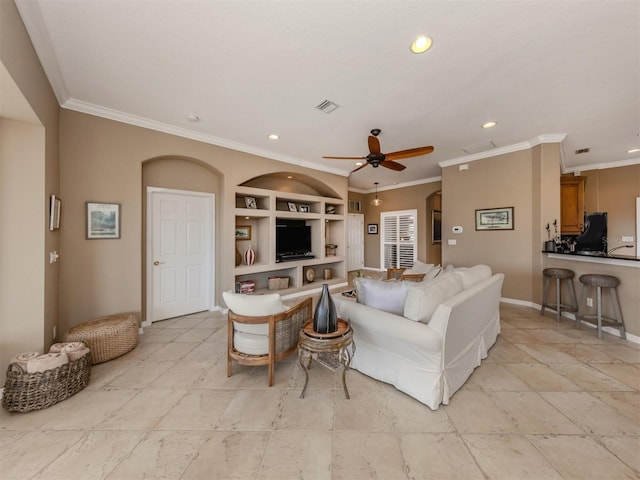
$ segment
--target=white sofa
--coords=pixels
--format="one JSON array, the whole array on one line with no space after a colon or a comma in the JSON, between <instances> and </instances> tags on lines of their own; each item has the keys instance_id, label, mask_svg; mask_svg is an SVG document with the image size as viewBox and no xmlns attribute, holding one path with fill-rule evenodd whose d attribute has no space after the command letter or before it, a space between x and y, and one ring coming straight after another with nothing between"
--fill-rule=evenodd
<instances>
[{"instance_id":1,"label":"white sofa","mask_svg":"<svg viewBox=\"0 0 640 480\"><path fill-rule=\"evenodd\" d=\"M354 330L355 353L350 366L364 374L392 385L435 410L441 403L448 404L451 397L464 383L488 353L500 331L499 306L504 275L499 273L492 275L488 266L480 265L469 268L452 269L422 283L406 282L380 282L376 284L357 279L358 301L339 295L334 296L338 309L339 317L350 321ZM385 298L390 301L390 311L398 308L397 296L402 294L390 289L407 290L404 311L392 313L359 302L375 304Z\"/></svg>"}]
</instances>

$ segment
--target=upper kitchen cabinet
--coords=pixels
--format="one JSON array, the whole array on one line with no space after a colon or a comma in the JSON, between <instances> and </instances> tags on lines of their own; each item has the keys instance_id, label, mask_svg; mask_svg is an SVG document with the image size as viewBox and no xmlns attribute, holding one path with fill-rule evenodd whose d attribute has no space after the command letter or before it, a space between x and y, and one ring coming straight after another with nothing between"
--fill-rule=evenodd
<instances>
[{"instance_id":1,"label":"upper kitchen cabinet","mask_svg":"<svg viewBox=\"0 0 640 480\"><path fill-rule=\"evenodd\" d=\"M561 235L574 235L582 233L584 225L584 196L586 177L578 176L561 176Z\"/></svg>"}]
</instances>

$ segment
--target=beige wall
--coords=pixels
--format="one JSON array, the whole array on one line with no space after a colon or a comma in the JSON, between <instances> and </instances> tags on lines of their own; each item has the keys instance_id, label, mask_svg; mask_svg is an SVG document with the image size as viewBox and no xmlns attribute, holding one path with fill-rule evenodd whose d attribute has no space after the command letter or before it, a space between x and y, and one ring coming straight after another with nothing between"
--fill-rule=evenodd
<instances>
[{"instance_id":1,"label":"beige wall","mask_svg":"<svg viewBox=\"0 0 640 480\"><path fill-rule=\"evenodd\" d=\"M10 1L0 1L0 61L19 89L26 102L37 118L40 126L35 130L33 126L24 127L3 123L3 135L6 139L2 157L2 195L9 197L5 205L13 207L20 214L15 216L3 214L0 237L0 243L3 257L22 258L29 267L27 278L19 275L3 278L3 285L0 289L0 303L11 302L13 308L24 308L29 311L29 318L24 320L25 315L7 315L3 312L0 322L3 333L10 331L14 339L8 347L2 346L2 355L0 359L0 375L4 376L6 368L5 358L20 352L24 345L37 346L39 351L47 350L52 340L53 327L58 325L58 264L49 265L47 252L59 249L59 232L48 232L48 199L51 194L59 194L59 167L58 122L59 106L42 69L14 3ZM16 322L32 325L26 330L13 331ZM24 240L17 246L11 237L20 231ZM25 291L30 292L28 304L22 301ZM29 165L29 177L24 178L24 168ZM21 164L23 154L27 157L26 164ZM7 275L7 271L2 268L2 276ZM7 132L6 127L11 129L11 136Z\"/></svg>"},{"instance_id":2,"label":"beige wall","mask_svg":"<svg viewBox=\"0 0 640 480\"><path fill-rule=\"evenodd\" d=\"M233 230L235 223L235 186L261 174L281 171L308 174L308 169L179 137L63 109L61 116L61 195L67 205L62 227L62 253L71 252L61 264L61 327L67 328L89 318L120 311L142 311L143 231L143 165L147 160L165 157L192 159L216 173L219 179L216 198L216 258L221 260L215 265L216 303L221 305L221 292L234 287L235 245ZM85 202L91 200L121 203L121 238L116 240L85 240ZM320 172L313 172L314 178L325 183L346 199L348 178ZM167 179L167 174L152 173L156 178L160 175ZM168 169L175 169L170 162Z\"/></svg>"},{"instance_id":3,"label":"beige wall","mask_svg":"<svg viewBox=\"0 0 640 480\"><path fill-rule=\"evenodd\" d=\"M363 195L350 192L349 199L362 201L365 229L368 224L375 223L380 224L380 213L385 212L417 209L418 223L418 260L427 262L427 247L431 240L430 231L430 213L427 209L427 198L435 192L440 190L441 182L433 182L399 189L379 191L378 196L383 202L380 207L371 206L370 202L375 198L375 193ZM380 269L380 235L367 234L365 230L365 255L364 262L365 268L374 269Z\"/></svg>"}]
</instances>

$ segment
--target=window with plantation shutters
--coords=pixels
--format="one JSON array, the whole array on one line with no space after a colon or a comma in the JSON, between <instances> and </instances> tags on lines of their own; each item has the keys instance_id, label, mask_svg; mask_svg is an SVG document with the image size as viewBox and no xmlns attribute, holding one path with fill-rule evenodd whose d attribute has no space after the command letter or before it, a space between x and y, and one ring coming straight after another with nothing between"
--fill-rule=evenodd
<instances>
[{"instance_id":1,"label":"window with plantation shutters","mask_svg":"<svg viewBox=\"0 0 640 480\"><path fill-rule=\"evenodd\" d=\"M386 212L381 213L381 264L384 269L391 268L410 268L414 263L417 257L417 210L408 210L404 211Z\"/></svg>"}]
</instances>

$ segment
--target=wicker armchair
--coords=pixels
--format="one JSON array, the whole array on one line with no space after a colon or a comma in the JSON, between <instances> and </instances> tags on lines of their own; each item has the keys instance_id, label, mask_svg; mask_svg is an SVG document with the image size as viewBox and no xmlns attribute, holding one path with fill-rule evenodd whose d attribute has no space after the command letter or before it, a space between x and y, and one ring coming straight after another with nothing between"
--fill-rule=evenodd
<instances>
[{"instance_id":1,"label":"wicker armchair","mask_svg":"<svg viewBox=\"0 0 640 480\"><path fill-rule=\"evenodd\" d=\"M286 310L278 294L256 295L247 295L224 292L223 297L229 309L228 320L227 376L232 376L232 361L248 366L268 365L268 385L272 386L274 382L275 362L286 358L297 350L299 332L304 323L312 319L312 302L311 297Z\"/></svg>"}]
</instances>

